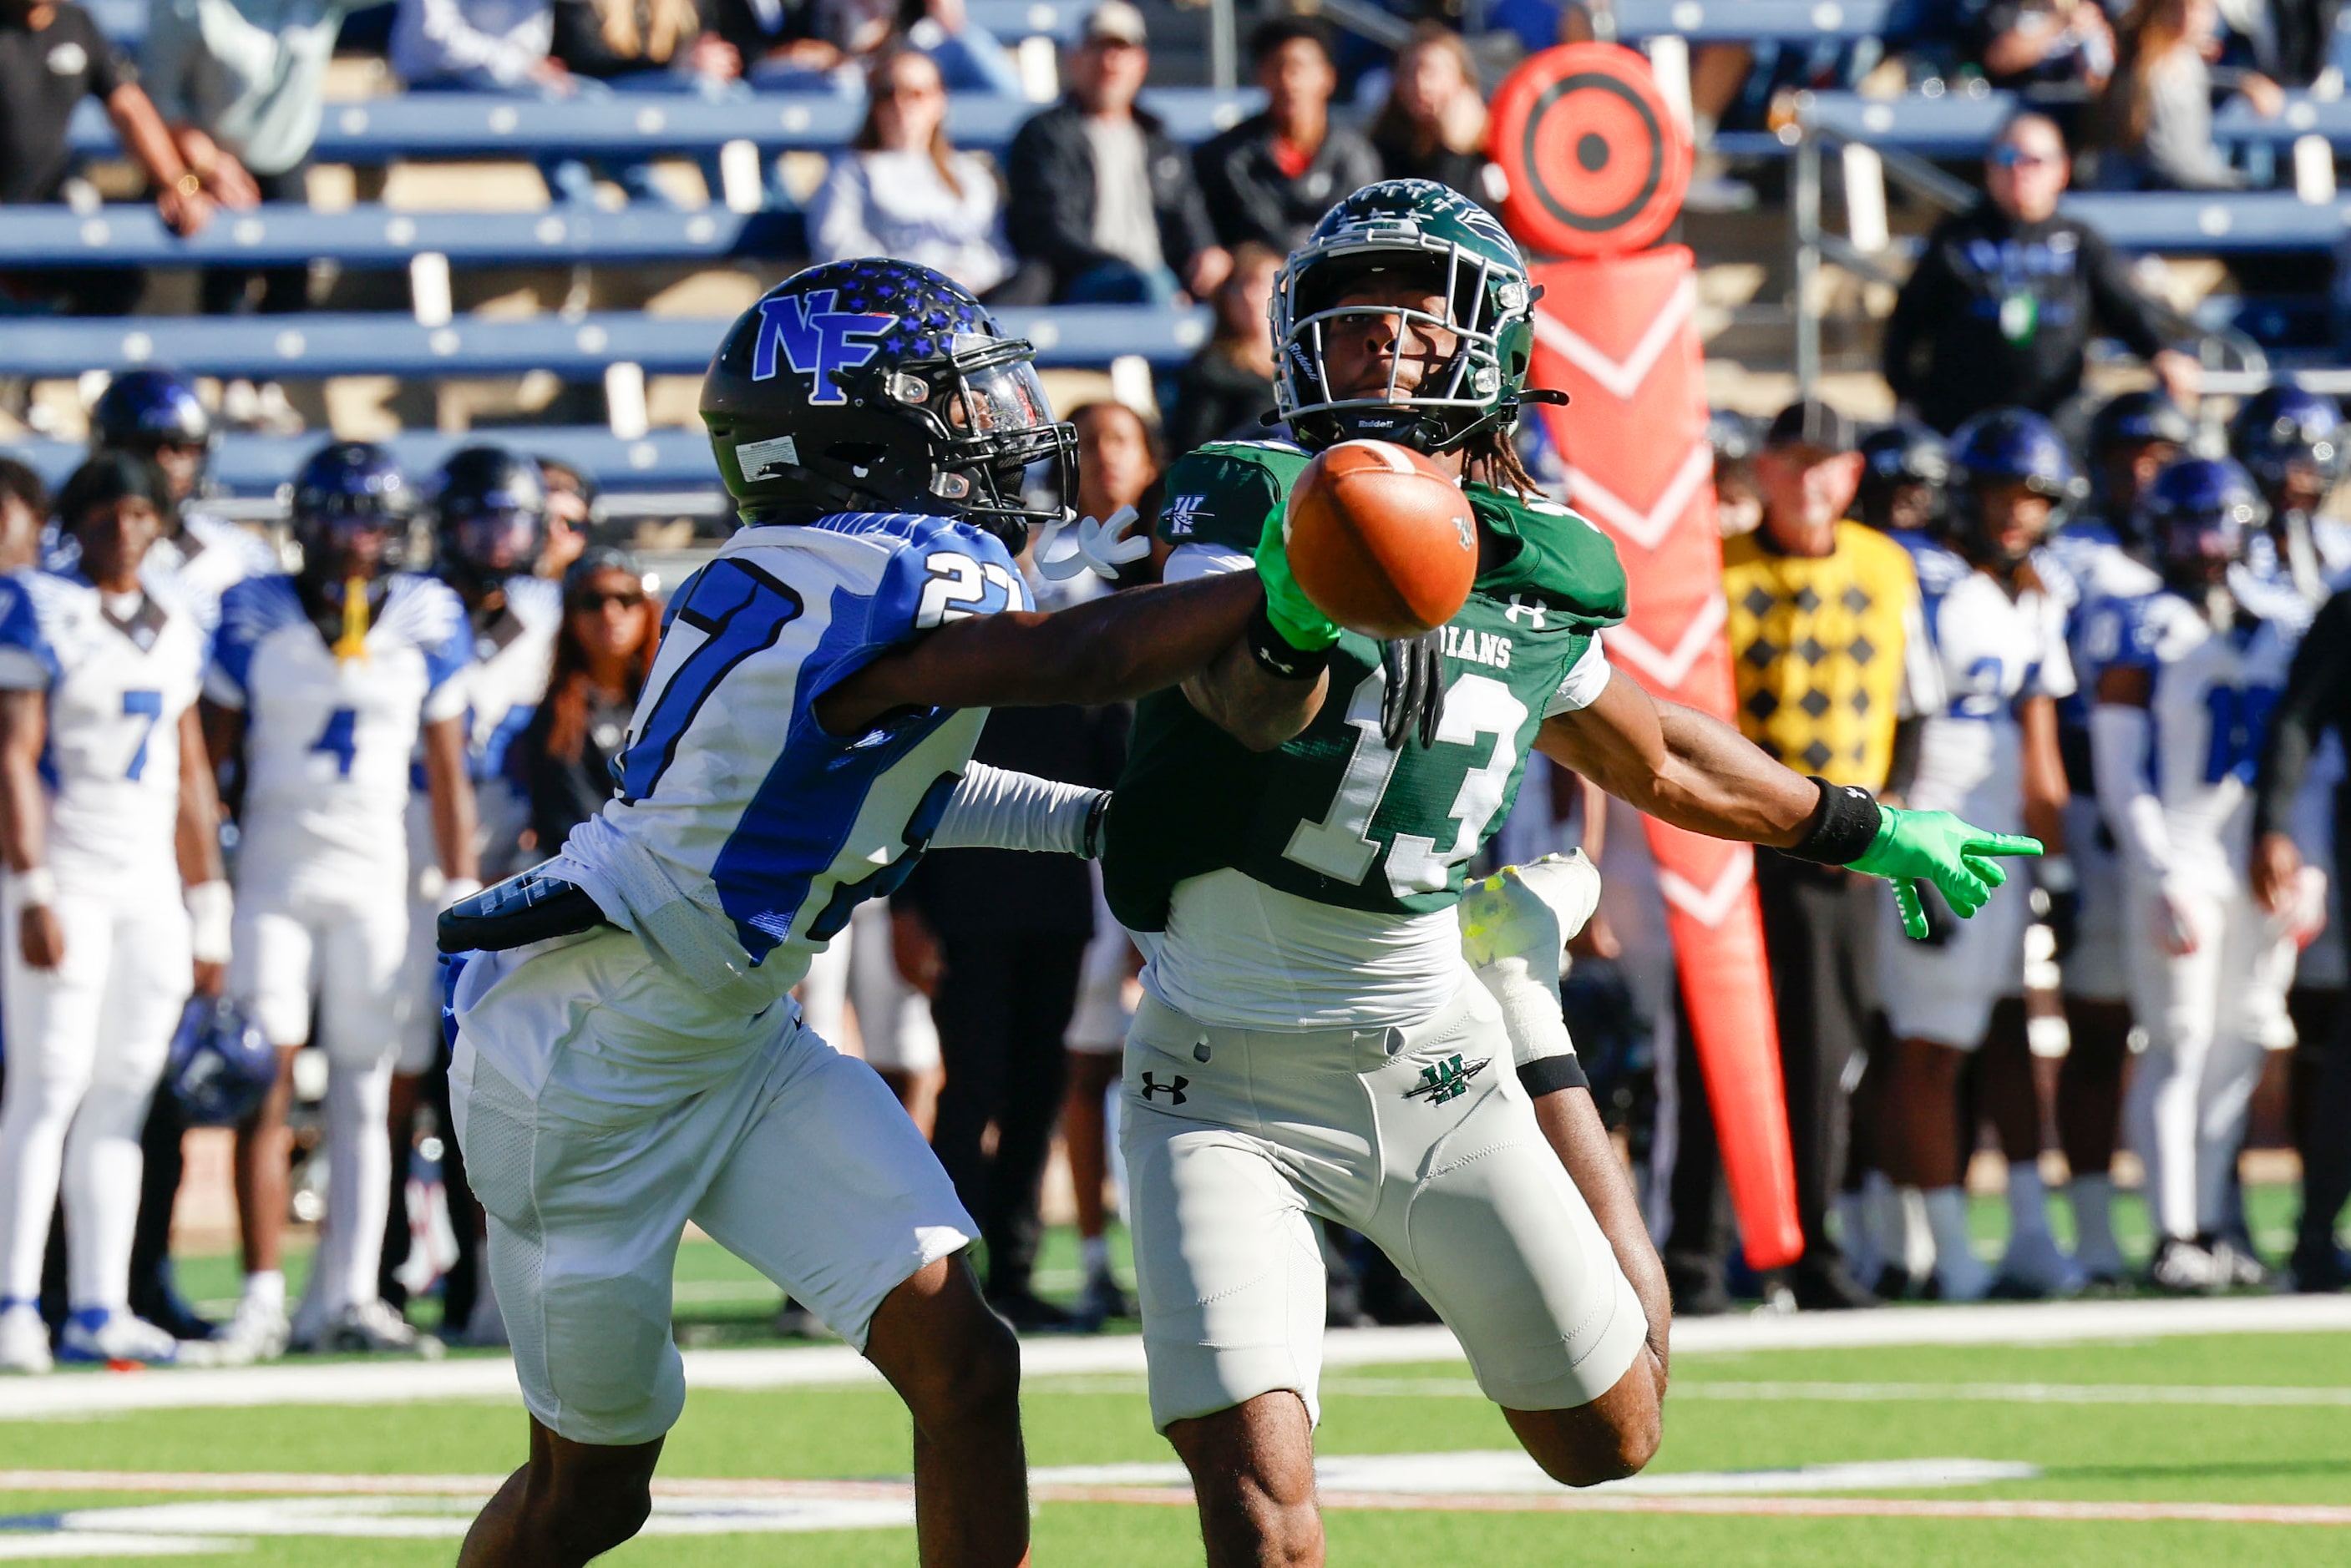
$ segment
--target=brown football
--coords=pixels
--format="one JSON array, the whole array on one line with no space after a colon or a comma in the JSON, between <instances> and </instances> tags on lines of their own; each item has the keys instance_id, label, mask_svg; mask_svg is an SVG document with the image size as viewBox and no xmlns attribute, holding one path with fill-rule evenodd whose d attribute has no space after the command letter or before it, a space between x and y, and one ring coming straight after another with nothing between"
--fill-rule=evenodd
<instances>
[{"instance_id":1,"label":"brown football","mask_svg":"<svg viewBox=\"0 0 2351 1568\"><path fill-rule=\"evenodd\" d=\"M1412 638L1449 621L1466 601L1478 568L1477 530L1469 502L1458 485L1424 455L1403 445L1374 440L1351 440L1328 448L1306 467L1290 488L1284 522L1291 573L1309 597L1332 619L1360 634L1381 639Z\"/></svg>"}]
</instances>

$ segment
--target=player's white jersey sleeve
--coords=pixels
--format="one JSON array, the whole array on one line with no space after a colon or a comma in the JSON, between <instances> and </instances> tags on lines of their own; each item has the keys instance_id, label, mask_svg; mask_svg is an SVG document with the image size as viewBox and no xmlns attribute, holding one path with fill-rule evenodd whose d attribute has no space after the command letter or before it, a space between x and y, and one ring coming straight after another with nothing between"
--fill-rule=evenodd
<instances>
[{"instance_id":1,"label":"player's white jersey sleeve","mask_svg":"<svg viewBox=\"0 0 2351 1568\"><path fill-rule=\"evenodd\" d=\"M1993 577L1945 551L1940 559L1918 558L1924 611L1947 701L1942 710L1925 718L1909 803L1922 809L1948 809L1996 831L2019 831L2022 824L2022 733L2014 708L2021 699L2070 696L2075 684L2064 635L2064 608L2040 587L2027 587L2013 597Z\"/></svg>"},{"instance_id":2,"label":"player's white jersey sleeve","mask_svg":"<svg viewBox=\"0 0 2351 1568\"><path fill-rule=\"evenodd\" d=\"M152 587L166 587L189 606L208 633L217 627L222 596L234 585L249 577L277 574L281 568L274 547L258 535L203 509L198 502L183 509L179 537L156 541L142 566L142 576Z\"/></svg>"},{"instance_id":3,"label":"player's white jersey sleeve","mask_svg":"<svg viewBox=\"0 0 2351 1568\"><path fill-rule=\"evenodd\" d=\"M504 584L505 607L487 628L472 632L474 660L459 678L464 689L469 770L476 793L478 849L486 880L510 873L519 851L519 837L528 824L528 802L521 783L509 767L509 750L531 722L545 694L563 611L561 586L548 579L518 576ZM411 784L419 791L424 788L421 757Z\"/></svg>"},{"instance_id":4,"label":"player's white jersey sleeve","mask_svg":"<svg viewBox=\"0 0 2351 1568\"><path fill-rule=\"evenodd\" d=\"M910 871L969 761L985 713L928 707L891 714L857 735L831 736L814 719L817 697L890 648L951 620L1029 606L1029 592L1002 543L978 526L938 516L850 513L803 525L746 528L680 588L619 765L619 796L571 835L553 870L584 885L609 916L630 929L688 982L758 1012L799 981L810 955L842 929L857 903L892 891Z\"/></svg>"},{"instance_id":5,"label":"player's white jersey sleeve","mask_svg":"<svg viewBox=\"0 0 2351 1568\"><path fill-rule=\"evenodd\" d=\"M409 791L410 758L423 723L462 715L466 699L461 675L471 657L463 604L446 586L430 577L402 574L391 578L359 655L339 658L303 607L290 576L248 578L225 593L206 695L246 714L245 801L240 878L265 873L329 890L399 876L407 859L402 815Z\"/></svg>"},{"instance_id":6,"label":"player's white jersey sleeve","mask_svg":"<svg viewBox=\"0 0 2351 1568\"><path fill-rule=\"evenodd\" d=\"M41 691L46 696L47 742L41 771L48 789L47 863L68 883L119 877L172 878L180 781L180 723L199 692L207 641L191 612L168 597L146 593L111 609L87 580L25 570L0 580L0 688Z\"/></svg>"}]
</instances>

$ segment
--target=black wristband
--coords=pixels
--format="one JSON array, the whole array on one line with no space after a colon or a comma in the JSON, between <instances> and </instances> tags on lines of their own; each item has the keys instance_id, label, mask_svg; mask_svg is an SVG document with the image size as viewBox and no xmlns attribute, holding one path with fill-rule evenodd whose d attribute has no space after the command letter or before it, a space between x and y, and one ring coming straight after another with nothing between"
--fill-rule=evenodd
<instances>
[{"instance_id":1,"label":"black wristband","mask_svg":"<svg viewBox=\"0 0 2351 1568\"><path fill-rule=\"evenodd\" d=\"M1569 1088L1590 1089L1589 1080L1576 1054L1573 1051L1563 1054L1541 1057L1518 1066L1516 1070L1520 1083L1531 1097L1538 1098L1548 1094Z\"/></svg>"},{"instance_id":2,"label":"black wristband","mask_svg":"<svg viewBox=\"0 0 2351 1568\"><path fill-rule=\"evenodd\" d=\"M1259 668L1279 680L1310 680L1319 675L1330 661L1331 649L1301 650L1288 641L1272 626L1267 607L1261 601L1250 618L1246 636L1250 653Z\"/></svg>"},{"instance_id":3,"label":"black wristband","mask_svg":"<svg viewBox=\"0 0 2351 1568\"><path fill-rule=\"evenodd\" d=\"M1808 825L1804 839L1782 852L1794 857L1838 867L1847 865L1868 851L1881 826L1882 809L1871 793L1856 786L1833 784L1814 775L1811 780L1821 788L1821 800Z\"/></svg>"},{"instance_id":4,"label":"black wristband","mask_svg":"<svg viewBox=\"0 0 2351 1568\"><path fill-rule=\"evenodd\" d=\"M1081 848L1082 857L1088 859L1101 859L1102 851L1102 834L1107 813L1113 797L1112 791L1099 791L1091 805L1083 826Z\"/></svg>"}]
</instances>

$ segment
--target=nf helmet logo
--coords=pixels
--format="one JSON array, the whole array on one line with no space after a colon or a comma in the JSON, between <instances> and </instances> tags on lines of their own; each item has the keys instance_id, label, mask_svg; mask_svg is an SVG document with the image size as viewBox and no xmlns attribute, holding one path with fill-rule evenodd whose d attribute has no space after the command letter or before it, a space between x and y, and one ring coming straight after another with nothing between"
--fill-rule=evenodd
<instances>
[{"instance_id":1,"label":"nf helmet logo","mask_svg":"<svg viewBox=\"0 0 2351 1568\"><path fill-rule=\"evenodd\" d=\"M824 289L800 296L764 298L757 303L760 319L753 354L752 380L766 380L777 375L778 348L790 370L811 378L810 404L839 405L847 400L832 376L867 365L883 347L874 339L898 323L897 315L843 312L833 308L838 292Z\"/></svg>"}]
</instances>

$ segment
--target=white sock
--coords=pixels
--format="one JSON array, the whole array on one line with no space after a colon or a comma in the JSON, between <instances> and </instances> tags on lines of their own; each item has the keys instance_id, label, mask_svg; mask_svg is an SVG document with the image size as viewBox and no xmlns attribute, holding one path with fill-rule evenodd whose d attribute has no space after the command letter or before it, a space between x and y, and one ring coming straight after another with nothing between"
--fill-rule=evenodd
<instances>
[{"instance_id":1,"label":"white sock","mask_svg":"<svg viewBox=\"0 0 2351 1568\"><path fill-rule=\"evenodd\" d=\"M1928 1225L1936 1245L1938 1271L1959 1272L1970 1270L1976 1265L1969 1225L1967 1196L1963 1189L1956 1186L1927 1190L1923 1195Z\"/></svg>"},{"instance_id":2,"label":"white sock","mask_svg":"<svg viewBox=\"0 0 2351 1568\"><path fill-rule=\"evenodd\" d=\"M1108 1273L1110 1270L1110 1259L1107 1240L1103 1235L1081 1238L1081 1247L1082 1269L1087 1277L1091 1278Z\"/></svg>"},{"instance_id":3,"label":"white sock","mask_svg":"<svg viewBox=\"0 0 2351 1568\"><path fill-rule=\"evenodd\" d=\"M349 1307L378 1299L378 1275L390 1199L391 1156L388 1123L393 1063L388 1058L366 1066L331 1064L327 1096L329 1168L328 1211L317 1258L322 1305L330 1317Z\"/></svg>"},{"instance_id":4,"label":"white sock","mask_svg":"<svg viewBox=\"0 0 2351 1568\"><path fill-rule=\"evenodd\" d=\"M251 1271L245 1276L244 1299L282 1313L285 1305L287 1291L285 1276L281 1270Z\"/></svg>"},{"instance_id":5,"label":"white sock","mask_svg":"<svg viewBox=\"0 0 2351 1568\"><path fill-rule=\"evenodd\" d=\"M2013 1161L2009 1164L2007 1175L2007 1195L2012 1228L2012 1239L2028 1235L2045 1238L2049 1233L2045 1190L2037 1165L2024 1161Z\"/></svg>"}]
</instances>

